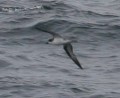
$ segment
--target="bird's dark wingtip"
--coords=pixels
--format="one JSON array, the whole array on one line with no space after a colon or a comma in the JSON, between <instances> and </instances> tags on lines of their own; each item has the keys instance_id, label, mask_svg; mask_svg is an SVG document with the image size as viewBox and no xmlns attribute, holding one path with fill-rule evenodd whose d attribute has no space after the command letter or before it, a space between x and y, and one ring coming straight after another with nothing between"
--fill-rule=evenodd
<instances>
[{"instance_id":1,"label":"bird's dark wingtip","mask_svg":"<svg viewBox=\"0 0 120 98\"><path fill-rule=\"evenodd\" d=\"M74 62L80 69L83 69L82 65L80 63L77 58L74 54L73 52L73 48L71 44L72 43L68 43L64 45L64 49L68 55Z\"/></svg>"},{"instance_id":2,"label":"bird's dark wingtip","mask_svg":"<svg viewBox=\"0 0 120 98\"><path fill-rule=\"evenodd\" d=\"M83 70L83 67L80 65L78 65L79 68Z\"/></svg>"},{"instance_id":3,"label":"bird's dark wingtip","mask_svg":"<svg viewBox=\"0 0 120 98\"><path fill-rule=\"evenodd\" d=\"M79 68L83 70L84 69L82 66Z\"/></svg>"}]
</instances>

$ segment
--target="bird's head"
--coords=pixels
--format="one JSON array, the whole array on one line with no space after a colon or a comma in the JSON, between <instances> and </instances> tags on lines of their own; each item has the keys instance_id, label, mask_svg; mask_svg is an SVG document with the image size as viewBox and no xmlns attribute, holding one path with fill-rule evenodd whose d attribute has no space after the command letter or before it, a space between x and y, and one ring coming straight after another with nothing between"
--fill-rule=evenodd
<instances>
[{"instance_id":1,"label":"bird's head","mask_svg":"<svg viewBox=\"0 0 120 98\"><path fill-rule=\"evenodd\" d=\"M52 42L53 41L53 37L52 39L49 39L48 42Z\"/></svg>"},{"instance_id":2,"label":"bird's head","mask_svg":"<svg viewBox=\"0 0 120 98\"><path fill-rule=\"evenodd\" d=\"M53 43L51 42L55 39L51 38L53 39L49 39L47 43L48 44Z\"/></svg>"}]
</instances>

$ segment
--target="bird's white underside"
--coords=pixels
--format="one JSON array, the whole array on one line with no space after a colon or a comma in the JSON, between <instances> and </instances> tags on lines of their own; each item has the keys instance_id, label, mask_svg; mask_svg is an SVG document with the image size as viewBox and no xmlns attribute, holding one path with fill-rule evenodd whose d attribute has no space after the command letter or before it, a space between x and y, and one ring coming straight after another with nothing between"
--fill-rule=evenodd
<instances>
[{"instance_id":1,"label":"bird's white underside","mask_svg":"<svg viewBox=\"0 0 120 98\"><path fill-rule=\"evenodd\" d=\"M50 44L65 44L71 42L71 41L66 39L60 38L53 38L55 39L51 42L47 42Z\"/></svg>"}]
</instances>

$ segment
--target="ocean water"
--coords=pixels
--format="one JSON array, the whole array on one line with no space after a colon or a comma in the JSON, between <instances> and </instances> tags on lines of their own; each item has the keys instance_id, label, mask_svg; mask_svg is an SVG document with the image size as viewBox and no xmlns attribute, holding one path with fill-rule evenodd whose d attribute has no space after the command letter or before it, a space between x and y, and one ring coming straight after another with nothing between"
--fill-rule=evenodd
<instances>
[{"instance_id":1,"label":"ocean water","mask_svg":"<svg viewBox=\"0 0 120 98\"><path fill-rule=\"evenodd\" d=\"M120 0L0 0L0 98L120 98ZM80 70L67 55L64 50L62 46L46 44L47 40L52 37L52 36L45 32L40 31L35 29L36 27L43 28L47 30L55 32L59 34L64 37L76 40L76 42L72 43L76 55L85 70Z\"/></svg>"}]
</instances>

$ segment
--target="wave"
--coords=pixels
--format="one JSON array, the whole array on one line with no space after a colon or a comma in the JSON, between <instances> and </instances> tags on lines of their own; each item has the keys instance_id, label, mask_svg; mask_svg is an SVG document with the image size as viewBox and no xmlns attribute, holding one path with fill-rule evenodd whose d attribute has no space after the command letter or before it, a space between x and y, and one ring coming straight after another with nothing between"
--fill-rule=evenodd
<instances>
[{"instance_id":1,"label":"wave","mask_svg":"<svg viewBox=\"0 0 120 98\"><path fill-rule=\"evenodd\" d=\"M117 39L120 35L118 32L120 28L120 26L119 25L115 25L101 24L85 23L81 23L67 19L66 20L64 19L56 19L52 18L54 19L49 19L41 21L32 25L31 27L31 25L27 27L14 28L8 31L2 33L1 31L0 35L5 37L6 35L6 37L9 36L7 37L14 36L24 36L39 35L41 31L39 31L35 28L39 28L46 29L46 30L55 32L63 34L62 33L66 34L69 33L69 35L77 35L75 34L82 36L80 37L86 36L86 38L89 37L96 37L94 36L101 37L111 37L109 38L113 37L114 39L115 35ZM19 20L25 21L23 20L27 18L25 18Z\"/></svg>"},{"instance_id":2,"label":"wave","mask_svg":"<svg viewBox=\"0 0 120 98\"><path fill-rule=\"evenodd\" d=\"M89 15L93 17L103 17L107 18L105 17L110 18L118 17L120 16L109 14L105 13L107 14L102 14L97 12L91 11L87 10L89 11L83 10L81 10L81 14L82 13L86 15Z\"/></svg>"},{"instance_id":3,"label":"wave","mask_svg":"<svg viewBox=\"0 0 120 98\"><path fill-rule=\"evenodd\" d=\"M13 12L17 12L25 9L21 7L4 7L0 6L0 12L9 12L9 13Z\"/></svg>"}]
</instances>

